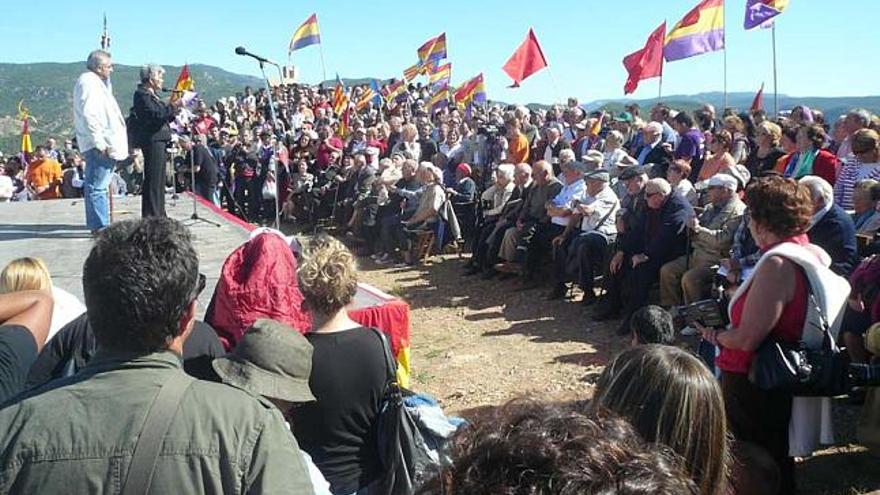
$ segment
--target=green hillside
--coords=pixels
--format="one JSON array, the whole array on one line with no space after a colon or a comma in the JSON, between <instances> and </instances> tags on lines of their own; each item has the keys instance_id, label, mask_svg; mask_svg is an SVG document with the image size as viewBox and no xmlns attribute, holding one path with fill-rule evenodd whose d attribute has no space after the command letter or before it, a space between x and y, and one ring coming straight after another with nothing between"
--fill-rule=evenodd
<instances>
[{"instance_id":1,"label":"green hillside","mask_svg":"<svg viewBox=\"0 0 880 495\"><path fill-rule=\"evenodd\" d=\"M26 106L37 120L36 124L31 124L32 139L35 144L44 142L48 135L62 136L72 133L72 93L76 78L86 69L82 63L37 63L33 64L0 64L0 145L0 150L7 152L18 150L20 137L20 123L15 120L19 101L24 100ZM261 79L250 76L236 74L211 66L191 64L190 71L200 95L210 101L239 92L247 85L258 86L263 84ZM138 83L139 66L115 65L113 77L114 93L125 116L131 105L131 97ZM177 66L164 66L166 70L166 86L173 86L181 68Z\"/></svg>"},{"instance_id":2,"label":"green hillside","mask_svg":"<svg viewBox=\"0 0 880 495\"><path fill-rule=\"evenodd\" d=\"M82 63L0 64L0 149L6 153L18 151L20 136L20 123L15 120L19 101L23 100L37 120L31 127L33 143L43 143L48 135L62 136L72 133L72 91L76 79L85 69ZM245 86L260 87L263 83L260 78L232 73L213 66L191 64L190 70L198 92L209 102L242 91ZM880 114L880 96L852 97L791 97L780 94L779 103L780 109L789 109L798 103L822 110L830 122L853 107L863 107ZM123 113L127 114L138 79L139 66L116 65L113 77L114 91ZM692 110L703 102L713 103L719 111L723 108L723 94L716 92L693 95L669 95L662 100L676 109ZM616 112L622 110L624 104L633 101L639 102L646 111L657 99L640 100L612 99L585 103L584 107L590 110L601 108ZM747 109L751 104L753 93L730 93L728 97L728 106L739 109ZM166 66L166 86L172 87L181 68L176 66ZM345 85L367 84L371 78L343 79ZM765 92L765 108L772 109L772 94ZM546 108L547 104L535 104L528 106ZM324 84L331 87L336 80L328 80Z\"/></svg>"}]
</instances>

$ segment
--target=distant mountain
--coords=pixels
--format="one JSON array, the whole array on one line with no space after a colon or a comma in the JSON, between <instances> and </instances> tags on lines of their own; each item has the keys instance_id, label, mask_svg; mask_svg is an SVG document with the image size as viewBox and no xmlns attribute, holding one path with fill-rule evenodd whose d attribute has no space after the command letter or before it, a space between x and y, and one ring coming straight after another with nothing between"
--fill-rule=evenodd
<instances>
[{"instance_id":1,"label":"distant mountain","mask_svg":"<svg viewBox=\"0 0 880 495\"><path fill-rule=\"evenodd\" d=\"M880 96L850 97L796 97L780 94L778 100L779 110L788 110L797 105L803 105L821 110L824 114L827 122L832 122L852 108L864 108L876 114L880 114ZM671 95L662 97L662 101L671 107L681 110L692 110L706 103L713 104L719 113L724 109L724 95L720 92L710 92L691 95ZM613 112L622 111L625 104L633 102L637 103L644 109L643 116L647 114L647 110L656 103L657 98L638 100L626 99L604 100L597 100L582 105L590 111L602 108ZM754 97L754 93L729 93L727 106L739 110L747 110L751 105ZM765 90L764 97L764 108L772 113L773 107L773 94Z\"/></svg>"},{"instance_id":2,"label":"distant mountain","mask_svg":"<svg viewBox=\"0 0 880 495\"><path fill-rule=\"evenodd\" d=\"M0 146L5 153L18 151L20 144L20 124L15 118L19 101L24 100L24 104L38 121L30 126L33 144L43 143L49 135L63 136L72 134L72 92L76 79L85 70L84 63L36 63L32 64L0 64ZM245 86L260 87L265 83L260 78L232 73L216 67L190 63L189 68L199 94L208 101L241 92ZM115 64L112 78L114 93L124 114L128 114L132 96L137 85L140 67ZM173 87L181 68L177 66L163 66L166 70L166 86Z\"/></svg>"},{"instance_id":3,"label":"distant mountain","mask_svg":"<svg viewBox=\"0 0 880 495\"><path fill-rule=\"evenodd\" d=\"M0 64L0 150L8 153L17 151L20 143L20 124L15 118L19 101L23 100L38 122L31 125L32 139L35 144L44 142L48 135L64 136L72 134L72 91L76 79L85 69L83 63ZM216 67L191 63L190 71L200 95L210 102L242 91L245 86L262 87L264 83L261 78L232 73ZM798 103L822 110L829 122L853 107L863 107L880 115L880 96L852 97L794 97L779 95L779 109L789 109ZM124 114L127 115L138 79L139 66L116 65L113 76L114 92ZM664 102L677 109L692 110L704 102L712 103L720 112L723 107L723 93L714 92L691 95L670 95L663 98ZM637 101L646 111L657 99L632 100L627 99L594 100L582 105L589 110L602 108L614 112L621 111L626 103ZM750 107L754 95L750 93L730 93L728 97L728 106L742 110ZM172 87L180 71L180 66L166 66L166 86ZM347 86L370 83L371 78L342 79ZM773 109L773 94L765 91L765 108ZM547 104L530 104L530 108L547 108ZM324 81L325 86L332 86L336 80Z\"/></svg>"}]
</instances>

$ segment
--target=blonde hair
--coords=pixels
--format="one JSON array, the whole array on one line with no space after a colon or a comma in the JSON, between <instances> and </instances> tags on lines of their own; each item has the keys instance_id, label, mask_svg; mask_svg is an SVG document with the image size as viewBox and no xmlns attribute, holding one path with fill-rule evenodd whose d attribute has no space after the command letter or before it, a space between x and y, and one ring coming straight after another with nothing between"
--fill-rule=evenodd
<instances>
[{"instance_id":1,"label":"blonde hair","mask_svg":"<svg viewBox=\"0 0 880 495\"><path fill-rule=\"evenodd\" d=\"M769 121L764 121L757 126L759 131L762 131L768 135L771 139L772 146L778 145L781 139L782 135L782 130L779 125Z\"/></svg>"},{"instance_id":2,"label":"blonde hair","mask_svg":"<svg viewBox=\"0 0 880 495\"><path fill-rule=\"evenodd\" d=\"M351 302L357 292L357 270L353 254L339 241L323 234L313 240L297 272L299 288L309 309L325 315L334 315Z\"/></svg>"},{"instance_id":3,"label":"blonde hair","mask_svg":"<svg viewBox=\"0 0 880 495\"><path fill-rule=\"evenodd\" d=\"M619 353L606 367L597 383L591 407L595 409L607 409L627 419L646 441L666 445L685 459L685 468L699 487L702 495L721 495L726 493L730 456L723 396L718 382L702 362L682 349L671 346L651 344L634 347Z\"/></svg>"},{"instance_id":4,"label":"blonde hair","mask_svg":"<svg viewBox=\"0 0 880 495\"><path fill-rule=\"evenodd\" d=\"M29 290L46 290L51 289L52 284L49 272L44 262L40 258L24 257L10 261L0 273L0 293L8 293Z\"/></svg>"},{"instance_id":5,"label":"blonde hair","mask_svg":"<svg viewBox=\"0 0 880 495\"><path fill-rule=\"evenodd\" d=\"M620 131L616 130L611 130L613 131L608 132L606 136L606 143L613 143L618 147L624 145L624 136Z\"/></svg>"}]
</instances>

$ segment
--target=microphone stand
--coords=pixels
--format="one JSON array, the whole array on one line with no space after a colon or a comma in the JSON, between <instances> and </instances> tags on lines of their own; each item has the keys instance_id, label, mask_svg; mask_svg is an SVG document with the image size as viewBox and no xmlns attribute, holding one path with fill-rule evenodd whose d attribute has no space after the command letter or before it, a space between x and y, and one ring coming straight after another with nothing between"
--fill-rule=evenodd
<instances>
[{"instance_id":1,"label":"microphone stand","mask_svg":"<svg viewBox=\"0 0 880 495\"><path fill-rule=\"evenodd\" d=\"M265 64L263 60L258 60L260 69L265 82L269 104L273 133L278 141L280 142L282 138L280 134L280 130L277 125L277 120L271 86L265 71ZM275 229L280 231L280 223L279 190L280 186L279 175L279 166L277 158L275 160L275 198L274 202L275 210ZM277 69L281 75L280 68ZM278 83L281 84L281 78ZM275 154L274 148L272 153Z\"/></svg>"}]
</instances>

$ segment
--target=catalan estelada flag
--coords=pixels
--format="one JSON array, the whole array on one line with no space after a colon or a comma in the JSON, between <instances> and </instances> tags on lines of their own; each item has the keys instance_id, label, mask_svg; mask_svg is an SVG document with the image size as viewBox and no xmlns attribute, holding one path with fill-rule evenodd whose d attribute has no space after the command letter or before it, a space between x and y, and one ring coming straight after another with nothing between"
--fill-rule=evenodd
<instances>
[{"instance_id":1,"label":"catalan estelada flag","mask_svg":"<svg viewBox=\"0 0 880 495\"><path fill-rule=\"evenodd\" d=\"M404 78L407 82L412 80L420 74L423 68L422 62L420 62L403 70L403 74Z\"/></svg>"},{"instance_id":2,"label":"catalan estelada flag","mask_svg":"<svg viewBox=\"0 0 880 495\"><path fill-rule=\"evenodd\" d=\"M312 14L294 33L289 44L289 53L298 49L306 47L311 45L320 43L320 35L317 18L316 14Z\"/></svg>"},{"instance_id":3,"label":"catalan estelada flag","mask_svg":"<svg viewBox=\"0 0 880 495\"><path fill-rule=\"evenodd\" d=\"M445 59L447 56L446 37L445 32L437 36L430 39L420 46L417 51L419 60L422 62Z\"/></svg>"},{"instance_id":4,"label":"catalan estelada flag","mask_svg":"<svg viewBox=\"0 0 880 495\"><path fill-rule=\"evenodd\" d=\"M187 63L182 68L174 88L175 92L172 93L171 100L175 101L183 96L183 92L188 91L194 91L195 89L194 81L190 74Z\"/></svg>"},{"instance_id":5,"label":"catalan estelada flag","mask_svg":"<svg viewBox=\"0 0 880 495\"><path fill-rule=\"evenodd\" d=\"M433 70L429 75L429 83L432 85L448 85L451 78L451 63L447 63L440 66Z\"/></svg>"},{"instance_id":6,"label":"catalan estelada flag","mask_svg":"<svg viewBox=\"0 0 880 495\"><path fill-rule=\"evenodd\" d=\"M349 110L346 108L343 114L341 115L338 126L337 131L338 137L345 138L348 133L349 125Z\"/></svg>"},{"instance_id":7,"label":"catalan estelada flag","mask_svg":"<svg viewBox=\"0 0 880 495\"><path fill-rule=\"evenodd\" d=\"M454 93L454 99L457 104L466 107L474 103L485 103L486 97L484 82L482 72L480 74L461 85Z\"/></svg>"},{"instance_id":8,"label":"catalan estelada flag","mask_svg":"<svg viewBox=\"0 0 880 495\"><path fill-rule=\"evenodd\" d=\"M343 85L337 74L336 82L336 86L334 90L333 99L332 106L333 104L333 109L336 115L341 115L343 111L347 108L349 101L348 97L345 93Z\"/></svg>"},{"instance_id":9,"label":"catalan estelada flag","mask_svg":"<svg viewBox=\"0 0 880 495\"><path fill-rule=\"evenodd\" d=\"M371 85L364 90L359 97L356 103L356 109L361 110L367 106L371 101L375 102L378 95L377 91L373 86L374 80L372 80Z\"/></svg>"},{"instance_id":10,"label":"catalan estelada flag","mask_svg":"<svg viewBox=\"0 0 880 495\"><path fill-rule=\"evenodd\" d=\"M705 53L725 49L724 0L703 0L680 20L667 35L664 50L664 56L667 62L688 58Z\"/></svg>"}]
</instances>

